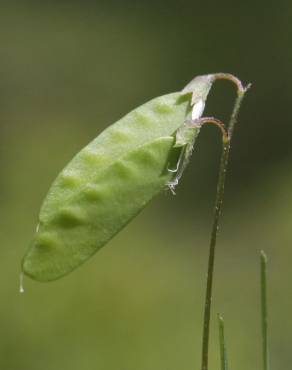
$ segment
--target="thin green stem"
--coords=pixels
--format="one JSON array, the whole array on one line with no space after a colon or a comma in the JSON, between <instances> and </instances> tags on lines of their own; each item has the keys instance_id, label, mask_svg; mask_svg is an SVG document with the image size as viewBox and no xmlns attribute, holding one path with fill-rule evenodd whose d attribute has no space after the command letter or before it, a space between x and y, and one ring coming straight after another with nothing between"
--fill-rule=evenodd
<instances>
[{"instance_id":1,"label":"thin green stem","mask_svg":"<svg viewBox=\"0 0 292 370\"><path fill-rule=\"evenodd\" d=\"M204 320L203 335L202 358L202 370L208 370L208 359L209 345L210 323L211 306L212 296L213 279L214 269L215 251L218 228L222 207L224 191L225 179L226 171L227 167L230 148L230 142L228 136L227 139L223 140L223 147L221 159L220 164L219 175L217 187L217 193L216 197L213 224L210 244L208 266L207 279L206 294L205 299Z\"/></svg>"},{"instance_id":2,"label":"thin green stem","mask_svg":"<svg viewBox=\"0 0 292 370\"><path fill-rule=\"evenodd\" d=\"M265 370L269 370L270 366L269 365L269 360L268 337L268 323L267 300L267 259L266 255L262 250L260 255L261 267L261 307L262 329L262 338L263 360L263 369Z\"/></svg>"},{"instance_id":3,"label":"thin green stem","mask_svg":"<svg viewBox=\"0 0 292 370\"><path fill-rule=\"evenodd\" d=\"M227 353L225 336L224 321L222 316L218 314L219 335L220 354L221 370L228 370L228 366Z\"/></svg>"},{"instance_id":4,"label":"thin green stem","mask_svg":"<svg viewBox=\"0 0 292 370\"><path fill-rule=\"evenodd\" d=\"M219 74L215 75L215 79L226 79L236 84L237 88L237 96L228 127L228 135L223 137L223 147L221 156L216 196L212 229L209 251L207 279L205 298L203 331L202 344L202 357L201 370L208 370L209 339L210 331L210 322L212 295L215 254L217 236L219 225L219 221L222 210L224 191L226 173L227 169L230 150L230 144L240 107L246 91L249 87L243 89L241 82L234 76L227 74Z\"/></svg>"}]
</instances>

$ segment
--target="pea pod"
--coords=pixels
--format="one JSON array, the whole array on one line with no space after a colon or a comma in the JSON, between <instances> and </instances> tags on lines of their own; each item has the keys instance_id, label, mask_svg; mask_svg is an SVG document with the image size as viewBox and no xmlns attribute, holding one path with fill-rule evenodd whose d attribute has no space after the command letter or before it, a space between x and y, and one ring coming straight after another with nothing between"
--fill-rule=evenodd
<instances>
[{"instance_id":1,"label":"pea pod","mask_svg":"<svg viewBox=\"0 0 292 370\"><path fill-rule=\"evenodd\" d=\"M156 98L132 111L116 123L109 127L94 140L77 154L58 176L52 185L41 208L37 230L31 245L23 259L22 268L25 274L38 281L48 281L60 278L79 266L103 246L131 220L134 216L138 214L151 199L168 185L172 188L176 185L179 176L170 169L175 168L177 162L181 163L180 167L184 168L199 130L199 126L191 128L185 124L187 120L199 118L203 111L206 98L214 80L213 75L196 77L182 92L173 93ZM180 177L182 171L177 171Z\"/></svg>"}]
</instances>

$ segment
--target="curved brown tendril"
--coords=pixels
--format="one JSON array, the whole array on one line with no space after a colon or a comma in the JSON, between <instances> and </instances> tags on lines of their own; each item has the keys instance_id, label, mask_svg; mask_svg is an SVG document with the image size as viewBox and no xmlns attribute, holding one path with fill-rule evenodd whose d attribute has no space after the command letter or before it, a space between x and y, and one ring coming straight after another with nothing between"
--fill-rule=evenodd
<instances>
[{"instance_id":1,"label":"curved brown tendril","mask_svg":"<svg viewBox=\"0 0 292 370\"><path fill-rule=\"evenodd\" d=\"M228 140L228 132L226 128L224 123L218 119L217 119L213 117L203 117L198 119L192 120L192 124L195 125L201 126L204 124L213 124L217 126L221 131L223 136L223 140L226 141Z\"/></svg>"},{"instance_id":2,"label":"curved brown tendril","mask_svg":"<svg viewBox=\"0 0 292 370\"><path fill-rule=\"evenodd\" d=\"M231 74L227 73L223 73L219 72L221 73L216 73L213 75L215 80L228 80L235 84L236 85L238 94L242 93L246 91L246 88L244 88L241 81L235 76Z\"/></svg>"}]
</instances>

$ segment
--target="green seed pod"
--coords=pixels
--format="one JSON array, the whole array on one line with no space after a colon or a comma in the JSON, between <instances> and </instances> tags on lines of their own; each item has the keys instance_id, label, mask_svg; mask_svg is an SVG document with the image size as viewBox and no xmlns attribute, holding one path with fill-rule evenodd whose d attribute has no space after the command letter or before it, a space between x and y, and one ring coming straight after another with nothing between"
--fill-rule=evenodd
<instances>
[{"instance_id":1,"label":"green seed pod","mask_svg":"<svg viewBox=\"0 0 292 370\"><path fill-rule=\"evenodd\" d=\"M23 260L22 269L25 274L38 281L48 281L57 279L67 274L87 260L127 224L134 216L138 214L151 199L168 185L172 189L176 185L189 156L200 127L191 127L185 124L187 120L199 118L203 111L206 98L214 80L212 75L196 77L183 91L159 97L139 107L108 128L77 154L58 176L51 187L41 208L37 230L31 245ZM177 170L171 170L179 162Z\"/></svg>"}]
</instances>

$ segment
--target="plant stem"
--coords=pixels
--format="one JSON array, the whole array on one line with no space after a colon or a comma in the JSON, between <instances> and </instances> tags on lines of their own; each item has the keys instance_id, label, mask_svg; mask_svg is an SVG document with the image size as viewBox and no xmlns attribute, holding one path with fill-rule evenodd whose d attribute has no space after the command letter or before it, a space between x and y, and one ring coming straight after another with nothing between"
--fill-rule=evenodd
<instances>
[{"instance_id":1,"label":"plant stem","mask_svg":"<svg viewBox=\"0 0 292 370\"><path fill-rule=\"evenodd\" d=\"M220 352L221 370L228 370L227 352L226 347L225 334L224 325L224 321L222 316L218 314L219 333L219 338Z\"/></svg>"},{"instance_id":2,"label":"plant stem","mask_svg":"<svg viewBox=\"0 0 292 370\"><path fill-rule=\"evenodd\" d=\"M220 217L222 209L225 181L230 149L230 144L240 107L246 91L249 87L243 89L241 82L233 75L219 73L215 75L215 79L226 79L236 84L237 88L237 96L230 119L228 129L228 135L223 137L223 147L221 156L217 188L213 221L209 251L207 279L206 291L205 295L204 318L202 344L202 357L201 370L208 370L209 339L210 327L210 321L212 294L215 253L216 243Z\"/></svg>"},{"instance_id":3,"label":"plant stem","mask_svg":"<svg viewBox=\"0 0 292 370\"><path fill-rule=\"evenodd\" d=\"M268 317L267 308L267 271L266 273L267 265L267 259L266 255L262 250L260 255L261 265L261 305L262 327L262 331L263 365L263 369L265 370L269 370L269 361L268 340L268 324L267 315Z\"/></svg>"},{"instance_id":4,"label":"plant stem","mask_svg":"<svg viewBox=\"0 0 292 370\"><path fill-rule=\"evenodd\" d=\"M210 244L208 265L207 280L206 292L205 301L204 320L203 335L202 358L202 370L208 370L208 360L209 344L210 322L211 305L212 297L213 277L214 269L215 251L218 228L219 220L221 213L224 191L225 177L229 154L230 146L230 142L228 136L223 142L223 147L221 159L220 164L219 175L217 187L217 193L216 197L213 224Z\"/></svg>"}]
</instances>

